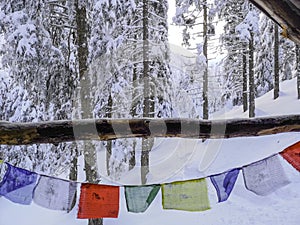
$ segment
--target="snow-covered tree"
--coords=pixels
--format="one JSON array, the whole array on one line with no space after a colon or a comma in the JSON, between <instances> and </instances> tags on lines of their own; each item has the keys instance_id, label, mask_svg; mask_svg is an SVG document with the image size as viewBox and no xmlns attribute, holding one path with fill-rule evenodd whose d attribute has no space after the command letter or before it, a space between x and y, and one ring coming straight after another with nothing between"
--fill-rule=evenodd
<instances>
[{"instance_id":1,"label":"snow-covered tree","mask_svg":"<svg viewBox=\"0 0 300 225\"><path fill-rule=\"evenodd\" d=\"M224 61L224 69L226 80L225 84L227 85L226 88L227 92L223 98L227 100L231 99L234 106L242 103L244 98L248 99L246 87L247 87L244 82L246 74L245 73L245 66L247 63L245 58L247 47L246 41L239 36L236 30L236 27L243 22L248 12L248 3L242 0L235 0L233 1L220 1L216 2L216 5L219 10L218 13L220 19L225 21L224 29L224 33L222 35L222 44L227 52L227 56ZM244 111L247 104L244 103Z\"/></svg>"},{"instance_id":2,"label":"snow-covered tree","mask_svg":"<svg viewBox=\"0 0 300 225\"><path fill-rule=\"evenodd\" d=\"M94 4L93 8L91 24L91 34L89 44L89 62L92 79L94 84L92 90L94 98L94 113L96 117L122 118L135 117L169 117L171 113L170 99L168 95L170 71L168 64L167 21L167 1L156 2L120 0L121 1L98 1ZM114 179L119 179L123 171L130 169L136 164L135 159L135 150L142 147L138 140L115 140L106 143L107 157L107 172ZM109 161L114 161L114 164L110 164ZM144 84L148 87L141 88ZM118 159L113 160L117 155ZM119 155L124 157L120 159Z\"/></svg>"},{"instance_id":3,"label":"snow-covered tree","mask_svg":"<svg viewBox=\"0 0 300 225\"><path fill-rule=\"evenodd\" d=\"M211 96L213 92L211 84L215 83L217 81L216 76L210 73L209 68L209 50L208 46L211 44L210 39L215 33L214 21L213 20L216 12L213 12L211 1L203 0L188 1L182 0L178 0L176 3L176 13L173 19L174 24L182 27L183 31L182 39L183 39L182 45L188 49L193 51L195 55L194 63L191 59L188 67L192 67L191 64L194 64L193 68L189 69L191 78L186 90L188 91L193 99L195 108L197 112L195 116L199 117L200 116L207 120L212 109L210 106L214 105L216 101Z\"/></svg>"},{"instance_id":4,"label":"snow-covered tree","mask_svg":"<svg viewBox=\"0 0 300 225\"><path fill-rule=\"evenodd\" d=\"M294 43L288 39L280 35L279 40L279 76L281 81L286 80L292 79L293 75L293 71L295 67L296 63L296 56L295 58L296 52L296 47L295 43ZM283 30L279 29L279 33L283 32L281 31Z\"/></svg>"},{"instance_id":5,"label":"snow-covered tree","mask_svg":"<svg viewBox=\"0 0 300 225\"><path fill-rule=\"evenodd\" d=\"M249 117L254 117L255 115L255 89L254 64L254 57L255 47L258 42L259 28L259 11L253 5L249 4L247 5L248 11L248 12L244 19L236 28L237 33L239 34L239 38L244 41L248 44L248 67L249 95Z\"/></svg>"},{"instance_id":6,"label":"snow-covered tree","mask_svg":"<svg viewBox=\"0 0 300 225\"><path fill-rule=\"evenodd\" d=\"M273 47L274 39L274 22L266 16L262 15L260 19L260 30L259 49L257 52L255 63L255 70L256 92L256 96L258 97L273 89L274 85L273 83L274 59L274 51L272 51Z\"/></svg>"},{"instance_id":7,"label":"snow-covered tree","mask_svg":"<svg viewBox=\"0 0 300 225\"><path fill-rule=\"evenodd\" d=\"M71 108L70 99L73 77L72 73L69 73L65 57L61 49L51 41L57 36L51 32L50 15L50 5L42 1L1 1L1 19L0 26L6 43L2 46L3 52L3 56L2 65L6 67L10 75L11 83L10 91L15 97L7 100L5 104L6 109L4 119L11 121L19 121L25 122L56 119L64 119L71 118L67 115ZM45 145L41 146L21 147L9 148L6 152L7 159L12 160L12 163L22 165L38 171L46 171L51 174L56 173L65 162L67 166L70 162L70 155L63 149L68 145L58 145L60 146ZM29 153L27 154L19 154L21 148L23 152ZM27 163L27 161L31 161L31 165Z\"/></svg>"}]
</instances>

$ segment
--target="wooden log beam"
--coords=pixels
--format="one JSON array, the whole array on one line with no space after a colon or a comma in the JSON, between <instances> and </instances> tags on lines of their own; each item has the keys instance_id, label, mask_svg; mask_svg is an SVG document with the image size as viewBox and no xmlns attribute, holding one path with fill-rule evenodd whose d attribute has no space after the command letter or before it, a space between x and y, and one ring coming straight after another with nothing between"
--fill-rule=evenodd
<instances>
[{"instance_id":1,"label":"wooden log beam","mask_svg":"<svg viewBox=\"0 0 300 225\"><path fill-rule=\"evenodd\" d=\"M254 5L262 11L269 17L279 24L283 29L283 36L285 36L293 41L298 44L300 44L300 1L298 0L250 0Z\"/></svg>"},{"instance_id":2,"label":"wooden log beam","mask_svg":"<svg viewBox=\"0 0 300 225\"><path fill-rule=\"evenodd\" d=\"M24 145L46 143L58 144L64 142L70 142L78 140L97 140L101 141L108 140L112 140L120 138L149 137L168 137L218 139L240 137L260 136L267 135L290 132L300 132L300 115L291 115L287 116L283 116L263 118L245 119L217 120L170 119L151 119L147 118L141 119L98 119L59 121L53 121L34 123L12 123L0 121L0 145Z\"/></svg>"}]
</instances>

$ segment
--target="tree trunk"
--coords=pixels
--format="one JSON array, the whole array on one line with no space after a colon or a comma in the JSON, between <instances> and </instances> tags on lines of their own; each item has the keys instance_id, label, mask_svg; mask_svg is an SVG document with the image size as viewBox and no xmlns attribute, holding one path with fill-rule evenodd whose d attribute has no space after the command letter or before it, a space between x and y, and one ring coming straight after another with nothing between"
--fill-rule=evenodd
<instances>
[{"instance_id":1,"label":"tree trunk","mask_svg":"<svg viewBox=\"0 0 300 225\"><path fill-rule=\"evenodd\" d=\"M253 34L251 31L251 36L249 42L249 116L250 118L255 117L255 91L254 72L254 45Z\"/></svg>"},{"instance_id":2,"label":"tree trunk","mask_svg":"<svg viewBox=\"0 0 300 225\"><path fill-rule=\"evenodd\" d=\"M138 106L141 104L141 100L139 96L139 92L138 89L140 85L138 67L139 63L134 63L133 66L132 88L133 89L132 94L132 99L130 111L130 114L132 118L136 118L138 114L137 111ZM136 151L137 141L135 140L133 140L132 145L132 152L129 153L129 170L131 170L135 167L136 163L136 158L135 160L136 155ZM134 40L138 40L139 39L138 34L134 34ZM134 58L133 61L136 62L138 61L138 57L134 54ZM139 19L139 15L135 15L134 17L135 19L133 20L137 20ZM136 43L133 43L133 49L136 49L137 47Z\"/></svg>"},{"instance_id":3,"label":"tree trunk","mask_svg":"<svg viewBox=\"0 0 300 225\"><path fill-rule=\"evenodd\" d=\"M137 92L138 84L138 77L137 64L134 64L133 67L133 77L132 82L133 84L132 99L131 107L130 112L131 117L134 118L137 116L137 108L139 104L139 101L137 100L138 96L138 90ZM128 153L130 154L129 163L129 170L131 170L135 167L136 163L135 154L136 148L136 144L137 144L136 140L133 140L132 147L132 152ZM136 38L137 40L137 37Z\"/></svg>"},{"instance_id":4,"label":"tree trunk","mask_svg":"<svg viewBox=\"0 0 300 225\"><path fill-rule=\"evenodd\" d=\"M93 118L93 112L91 103L90 92L90 84L91 86L90 77L86 75L87 67L88 48L87 33L87 17L86 8L84 4L78 0L76 0L75 5L76 14L77 34L78 56L79 72L80 82L81 90L80 88L81 112L81 118ZM98 179L96 161L96 154L95 147L91 141L87 141L83 143L84 159L84 168L86 175L86 180L91 183L98 183ZM102 219L89 219L88 225L102 225L103 223ZM90 128L91 129L95 128L92 125Z\"/></svg>"},{"instance_id":5,"label":"tree trunk","mask_svg":"<svg viewBox=\"0 0 300 225\"><path fill-rule=\"evenodd\" d=\"M296 66L297 70L296 68L297 76L297 85L298 99L300 99L300 49L299 45L296 45L296 58L297 56L296 61L297 65Z\"/></svg>"},{"instance_id":6,"label":"tree trunk","mask_svg":"<svg viewBox=\"0 0 300 225\"><path fill-rule=\"evenodd\" d=\"M112 141L110 140L107 141L106 150L106 162L107 174L109 177L111 173L110 172L110 164L109 164L112 152ZM113 100L111 95L110 93L108 100L106 111L106 118L112 118L112 112Z\"/></svg>"},{"instance_id":7,"label":"tree trunk","mask_svg":"<svg viewBox=\"0 0 300 225\"><path fill-rule=\"evenodd\" d=\"M205 0L203 3L203 40L204 38L203 45L203 53L206 58L206 66L204 71L203 80L203 119L207 119L209 118L208 99L208 47L207 24L207 1Z\"/></svg>"},{"instance_id":8,"label":"tree trunk","mask_svg":"<svg viewBox=\"0 0 300 225\"><path fill-rule=\"evenodd\" d=\"M76 144L72 144L71 147L72 145L71 151L74 151L73 158L71 163L71 167L70 171L69 178L71 181L75 181L75 182L77 181L78 169L78 150ZM72 210L75 205L76 205L77 193L76 191L71 207Z\"/></svg>"},{"instance_id":9,"label":"tree trunk","mask_svg":"<svg viewBox=\"0 0 300 225\"><path fill-rule=\"evenodd\" d=\"M144 85L143 92L144 90L143 96L144 94L143 109L143 117L149 117L150 111L150 86L149 65L149 23L148 18L149 14L148 9L149 11L149 1L147 0L143 0L143 79Z\"/></svg>"},{"instance_id":10,"label":"tree trunk","mask_svg":"<svg viewBox=\"0 0 300 225\"><path fill-rule=\"evenodd\" d=\"M85 6L80 6L79 0L76 0L75 6L76 8L76 12L77 34L78 56L79 70L79 74L80 78L82 78L87 70L87 59L88 55L87 40L87 33L86 14L86 10Z\"/></svg>"},{"instance_id":11,"label":"tree trunk","mask_svg":"<svg viewBox=\"0 0 300 225\"><path fill-rule=\"evenodd\" d=\"M245 113L248 109L248 84L247 63L246 50L243 50L242 54L243 54L242 58L243 62L243 110ZM243 45L245 49L246 49L246 46Z\"/></svg>"},{"instance_id":12,"label":"tree trunk","mask_svg":"<svg viewBox=\"0 0 300 225\"><path fill-rule=\"evenodd\" d=\"M136 62L133 66L133 70L132 85L132 100L131 104L130 113L131 117L134 118L138 115L137 112L137 108L139 104L138 97L138 91L137 91L139 87L139 82L138 75L137 66Z\"/></svg>"},{"instance_id":13,"label":"tree trunk","mask_svg":"<svg viewBox=\"0 0 300 225\"><path fill-rule=\"evenodd\" d=\"M153 108L152 106L154 102L153 99L151 102L151 97L153 94L151 90L150 80L149 65L150 67L149 50L149 0L143 0L143 77L144 87L143 92L144 90L143 97L144 97L143 104L143 116L144 118L152 116L151 115L151 111L152 113L154 112L150 110ZM141 180L142 184L146 184L147 180L147 175L149 172L149 152L152 147L151 143L153 142L149 139L142 139L142 143L141 164Z\"/></svg>"},{"instance_id":14,"label":"tree trunk","mask_svg":"<svg viewBox=\"0 0 300 225\"><path fill-rule=\"evenodd\" d=\"M278 25L276 24L274 24L274 99L277 99L279 96L279 42Z\"/></svg>"}]
</instances>

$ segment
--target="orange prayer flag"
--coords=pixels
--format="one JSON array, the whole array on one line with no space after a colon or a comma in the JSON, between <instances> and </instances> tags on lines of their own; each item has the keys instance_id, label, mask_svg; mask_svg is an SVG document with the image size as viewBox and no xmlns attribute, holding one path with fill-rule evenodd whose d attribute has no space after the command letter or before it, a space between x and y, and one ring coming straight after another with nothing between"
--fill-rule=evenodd
<instances>
[{"instance_id":1,"label":"orange prayer flag","mask_svg":"<svg viewBox=\"0 0 300 225\"><path fill-rule=\"evenodd\" d=\"M82 184L81 187L79 206L77 218L80 219L86 219L107 218L117 218L119 211L119 187L117 186L102 185L94 184Z\"/></svg>"},{"instance_id":2,"label":"orange prayer flag","mask_svg":"<svg viewBox=\"0 0 300 225\"><path fill-rule=\"evenodd\" d=\"M300 141L290 146L284 150L280 153L284 159L288 161L292 166L300 172Z\"/></svg>"}]
</instances>

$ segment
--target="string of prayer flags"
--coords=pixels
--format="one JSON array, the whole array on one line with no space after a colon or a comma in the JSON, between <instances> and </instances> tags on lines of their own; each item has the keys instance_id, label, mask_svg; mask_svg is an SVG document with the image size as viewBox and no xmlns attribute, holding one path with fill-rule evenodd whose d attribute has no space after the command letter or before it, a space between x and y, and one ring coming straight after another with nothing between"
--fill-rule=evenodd
<instances>
[{"instance_id":1,"label":"string of prayer flags","mask_svg":"<svg viewBox=\"0 0 300 225\"><path fill-rule=\"evenodd\" d=\"M145 212L155 198L160 189L160 185L148 185L146 186L125 186L125 195L127 207L128 212L140 213Z\"/></svg>"},{"instance_id":2,"label":"string of prayer flags","mask_svg":"<svg viewBox=\"0 0 300 225\"><path fill-rule=\"evenodd\" d=\"M174 209L188 211L202 211L210 209L206 180L205 177L201 179L186 181L180 181L162 185L162 203L164 209Z\"/></svg>"},{"instance_id":3,"label":"string of prayer flags","mask_svg":"<svg viewBox=\"0 0 300 225\"><path fill-rule=\"evenodd\" d=\"M290 146L284 150L280 153L282 157L286 160L296 169L300 172L300 141Z\"/></svg>"},{"instance_id":4,"label":"string of prayer flags","mask_svg":"<svg viewBox=\"0 0 300 225\"><path fill-rule=\"evenodd\" d=\"M30 205L32 201L33 190L34 190L38 176L38 174L20 168L14 167L6 162L7 168L7 169L2 181L0 184L0 195L1 195L13 202L25 205Z\"/></svg>"},{"instance_id":5,"label":"string of prayer flags","mask_svg":"<svg viewBox=\"0 0 300 225\"><path fill-rule=\"evenodd\" d=\"M59 179L43 176L41 176L36 187L34 191L33 200L37 205L50 209L54 210L71 211L73 201L75 197L77 186L76 182L71 182Z\"/></svg>"},{"instance_id":6,"label":"string of prayer flags","mask_svg":"<svg viewBox=\"0 0 300 225\"><path fill-rule=\"evenodd\" d=\"M245 185L247 189L257 194L262 196L267 195L288 184L289 184L289 181L285 174L282 166L277 155L265 159L257 162L243 168L243 172Z\"/></svg>"},{"instance_id":7,"label":"string of prayer flags","mask_svg":"<svg viewBox=\"0 0 300 225\"><path fill-rule=\"evenodd\" d=\"M107 218L117 218L119 211L119 186L114 186L94 184L83 183L81 186L81 191L80 196L79 207L77 217L79 219L86 219Z\"/></svg>"},{"instance_id":8,"label":"string of prayer flags","mask_svg":"<svg viewBox=\"0 0 300 225\"><path fill-rule=\"evenodd\" d=\"M76 198L77 182L69 181L37 174L11 165L6 163L6 170L0 185L0 195L16 203L28 205L33 201L38 205L49 209L58 210L69 211L74 207ZM124 192L128 212L141 213L146 211L157 195L161 186L162 190L162 203L163 209L171 209L187 211L202 211L210 209L206 180L206 178L184 181L180 181L164 184L137 186L125 186ZM80 194L77 217L79 219L117 218L119 213L120 187L108 185L81 183ZM245 185L248 190L260 195L267 195L290 183L285 174L277 154L246 166L242 167ZM227 201L233 189L239 174L240 167L223 173L210 176L210 179L217 192L219 202ZM300 172L300 142L297 142L280 153L283 157Z\"/></svg>"},{"instance_id":9,"label":"string of prayer flags","mask_svg":"<svg viewBox=\"0 0 300 225\"><path fill-rule=\"evenodd\" d=\"M215 188L217 192L218 197L218 201L221 202L225 201L229 198L230 194L231 193L237 179L239 172L240 169L234 169L227 172L221 174L215 175L210 177L211 181Z\"/></svg>"}]
</instances>

